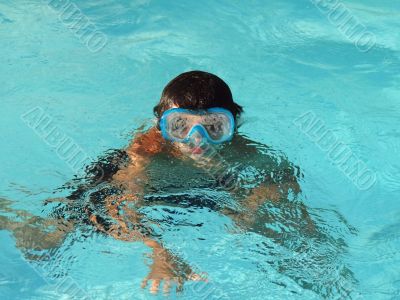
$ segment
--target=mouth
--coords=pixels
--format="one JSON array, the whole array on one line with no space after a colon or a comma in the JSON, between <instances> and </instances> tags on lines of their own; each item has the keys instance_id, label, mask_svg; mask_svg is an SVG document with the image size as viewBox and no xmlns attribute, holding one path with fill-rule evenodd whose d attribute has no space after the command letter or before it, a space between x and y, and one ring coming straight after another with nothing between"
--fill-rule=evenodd
<instances>
[{"instance_id":1,"label":"mouth","mask_svg":"<svg viewBox=\"0 0 400 300\"><path fill-rule=\"evenodd\" d=\"M199 155L203 153L205 151L200 147L197 146L195 147L191 150L192 154Z\"/></svg>"}]
</instances>

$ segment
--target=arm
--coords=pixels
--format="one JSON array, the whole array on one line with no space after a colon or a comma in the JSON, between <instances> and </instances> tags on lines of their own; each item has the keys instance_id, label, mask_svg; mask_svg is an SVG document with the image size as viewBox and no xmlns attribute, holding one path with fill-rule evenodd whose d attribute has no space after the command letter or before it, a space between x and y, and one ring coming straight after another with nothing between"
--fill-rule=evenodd
<instances>
[{"instance_id":1,"label":"arm","mask_svg":"<svg viewBox=\"0 0 400 300\"><path fill-rule=\"evenodd\" d=\"M298 195L301 191L300 185L298 183L296 177L291 173L293 173L291 169L284 169L277 172L280 176L278 176L279 180L272 180L269 176L265 178L263 182L258 186L252 190L250 192L243 201L243 206L252 213L257 211L264 203L269 201L276 202L280 201L282 199L287 199L290 192L295 193L293 194Z\"/></svg>"},{"instance_id":2,"label":"arm","mask_svg":"<svg viewBox=\"0 0 400 300\"><path fill-rule=\"evenodd\" d=\"M29 254L30 250L47 250L59 247L60 246L66 235L73 230L74 225L71 221L52 219L45 219L41 217L35 216L25 211L13 209L11 205L12 202L5 199L0 199L0 212L6 212L8 216L0 215L0 230L7 230L12 233L16 241L16 246L22 250L25 255L32 259L39 259L41 258Z\"/></svg>"},{"instance_id":3,"label":"arm","mask_svg":"<svg viewBox=\"0 0 400 300\"><path fill-rule=\"evenodd\" d=\"M254 189L238 190L234 189L231 193L234 198L239 197L242 210L238 212L230 209L224 209L223 213L231 217L240 226L246 228L254 228L259 222L263 223L262 218L266 213L262 208L267 202L273 206L278 208L287 207L301 212L302 217L307 223L307 229L313 230L314 226L305 206L301 201L291 200L291 195L295 199L301 192L301 188L298 182L298 178L302 176L300 169L291 163L283 156L278 157L276 152L265 145L251 140L243 136L238 135L234 140L231 148L231 152L235 151L239 160L243 155L246 156L257 165L259 170L264 170L266 175L260 181ZM269 218L274 214L268 214ZM272 219L267 222L273 222ZM242 195L244 190L245 196Z\"/></svg>"},{"instance_id":4,"label":"arm","mask_svg":"<svg viewBox=\"0 0 400 300\"><path fill-rule=\"evenodd\" d=\"M142 283L142 288L146 287L149 281L151 282L150 289L150 293L157 293L162 282L164 282L163 289L164 293L168 293L172 282L176 284L178 290L182 289L184 281L191 280L196 281L205 280L203 277L193 272L190 266L163 246L162 242L155 235L150 224L156 224L148 222L145 216L136 210L141 206L136 195L130 194L116 196L110 196L106 198L106 206L108 215L114 220L113 225L105 227L98 222L96 215L91 215L90 219L95 226L101 231L109 235L118 240L129 242L142 242L152 250L151 258L150 271Z\"/></svg>"},{"instance_id":5,"label":"arm","mask_svg":"<svg viewBox=\"0 0 400 300\"><path fill-rule=\"evenodd\" d=\"M142 281L142 288L146 287L149 281L152 281L150 288L150 292L157 293L161 282L164 281L164 293L168 293L172 282L177 283L177 289L182 288L184 280L204 280L198 275L193 273L190 266L167 250L155 235L150 225L155 225L147 221L145 216L137 210L143 206L144 184L148 182L146 171L147 166L155 155L163 151L167 151L166 147L163 143L163 139L160 132L156 128L152 128L148 132L139 134L134 139L126 150L131 162L123 168L117 171L112 178L111 183L120 187L123 191L123 195L114 195L106 197L105 202L105 206L108 215L113 221L111 225L106 227L99 222L97 216L92 213L89 217L91 221L97 229L109 235L118 240L133 242L137 241L142 242L152 250L151 258L152 262L148 276Z\"/></svg>"},{"instance_id":6,"label":"arm","mask_svg":"<svg viewBox=\"0 0 400 300\"><path fill-rule=\"evenodd\" d=\"M243 226L252 228L257 222L264 222L257 219L259 215L262 219L263 212L261 215L258 213L263 211L260 209L265 203L270 202L275 207L283 209L283 211L291 211L288 216L291 218L295 218L294 216L299 214L304 222L304 227L301 229L310 234L314 234L316 230L314 222L311 218L304 203L297 201L293 201L289 200L289 194L291 193L295 196L301 193L301 189L296 179L290 170L282 170L282 176L279 176L279 181L270 182L269 180L264 181L257 187L252 190L242 201L243 212L235 216L234 219ZM269 219L268 222L274 222L274 219Z\"/></svg>"},{"instance_id":7,"label":"arm","mask_svg":"<svg viewBox=\"0 0 400 300\"><path fill-rule=\"evenodd\" d=\"M143 194L143 183L148 181L146 174L146 168L151 161L152 157L164 150L164 146L162 143L163 138L162 138L161 134L157 128L153 127L147 132L138 134L127 148L126 151L130 161L128 165L116 172L112 178L113 183L120 186L125 190L135 194Z\"/></svg>"},{"instance_id":8,"label":"arm","mask_svg":"<svg viewBox=\"0 0 400 300\"><path fill-rule=\"evenodd\" d=\"M26 211L16 210L11 207L12 202L5 199L0 199L0 212L5 212L7 215L0 215L0 229L8 230L13 233L16 240L17 247L21 248L25 253L31 249L43 250L55 248L61 245L67 234L72 231L75 225L73 221L67 220L66 216L71 207L80 202L80 198L89 190L94 187L103 182L112 182L114 177L120 174L121 167L126 164L127 154L124 150L114 150L101 157L97 162L86 167L86 175L81 179L74 179L64 185L60 190L68 189L73 191L65 198L54 198L45 200L45 205L52 202L62 203L63 205L51 211L49 218L40 217L33 215ZM135 139L128 151L132 155L133 159L137 158L139 168L136 168L136 174L140 174L149 158L142 155L135 155L135 149L137 154L145 152L146 144L144 140L149 137L143 133L140 138ZM135 185L139 189L142 185Z\"/></svg>"}]
</instances>

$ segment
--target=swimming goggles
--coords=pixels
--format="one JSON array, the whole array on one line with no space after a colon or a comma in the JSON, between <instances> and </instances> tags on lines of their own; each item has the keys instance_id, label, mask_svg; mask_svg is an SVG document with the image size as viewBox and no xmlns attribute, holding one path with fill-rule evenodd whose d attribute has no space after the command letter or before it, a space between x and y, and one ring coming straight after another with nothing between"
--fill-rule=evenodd
<instances>
[{"instance_id":1,"label":"swimming goggles","mask_svg":"<svg viewBox=\"0 0 400 300\"><path fill-rule=\"evenodd\" d=\"M164 112L160 120L160 126L163 137L167 140L184 143L187 143L191 142L191 137L200 134L202 138L213 144L219 144L231 140L233 136L235 128L235 123L234 118L231 112L222 108L212 108L204 110L193 110L178 108L173 108Z\"/></svg>"}]
</instances>

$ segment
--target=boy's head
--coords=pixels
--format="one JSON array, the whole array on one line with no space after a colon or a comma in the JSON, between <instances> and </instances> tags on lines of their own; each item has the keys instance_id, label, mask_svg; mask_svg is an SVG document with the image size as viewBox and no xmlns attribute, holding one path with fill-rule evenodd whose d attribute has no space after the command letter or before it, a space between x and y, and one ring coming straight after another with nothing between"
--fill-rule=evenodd
<instances>
[{"instance_id":1,"label":"boy's head","mask_svg":"<svg viewBox=\"0 0 400 300\"><path fill-rule=\"evenodd\" d=\"M163 90L160 101L153 109L154 113L159 121L165 111L174 107L197 110L212 108L217 107L224 108L230 111L235 119L241 114L243 110L241 106L237 104L233 101L232 94L227 84L220 78L213 74L201 71L189 71L181 74L169 82Z\"/></svg>"},{"instance_id":2,"label":"boy's head","mask_svg":"<svg viewBox=\"0 0 400 300\"><path fill-rule=\"evenodd\" d=\"M197 159L207 152L209 142L216 144L222 143L231 139L234 133L236 120L243 110L241 106L235 103L232 98L232 94L227 84L221 79L215 75L206 72L198 71L192 71L190 72L182 73L167 84L162 93L159 104L154 107L154 113L158 120L158 125L165 139L177 142L175 146L179 148L182 153L188 154Z\"/></svg>"}]
</instances>

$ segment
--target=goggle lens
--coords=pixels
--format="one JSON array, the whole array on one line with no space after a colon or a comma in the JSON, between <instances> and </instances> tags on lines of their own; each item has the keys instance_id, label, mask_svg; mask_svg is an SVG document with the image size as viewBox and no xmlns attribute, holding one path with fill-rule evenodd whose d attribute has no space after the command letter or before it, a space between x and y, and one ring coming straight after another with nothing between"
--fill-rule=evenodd
<instances>
[{"instance_id":1,"label":"goggle lens","mask_svg":"<svg viewBox=\"0 0 400 300\"><path fill-rule=\"evenodd\" d=\"M182 142L191 134L191 130L195 127L201 127L206 131L209 138L214 142L223 141L230 138L233 133L234 125L233 117L230 112L223 109L218 109L218 111L211 111L206 110L205 112L192 111L181 109L172 109L163 114L161 123L164 136L172 140L176 140Z\"/></svg>"}]
</instances>

